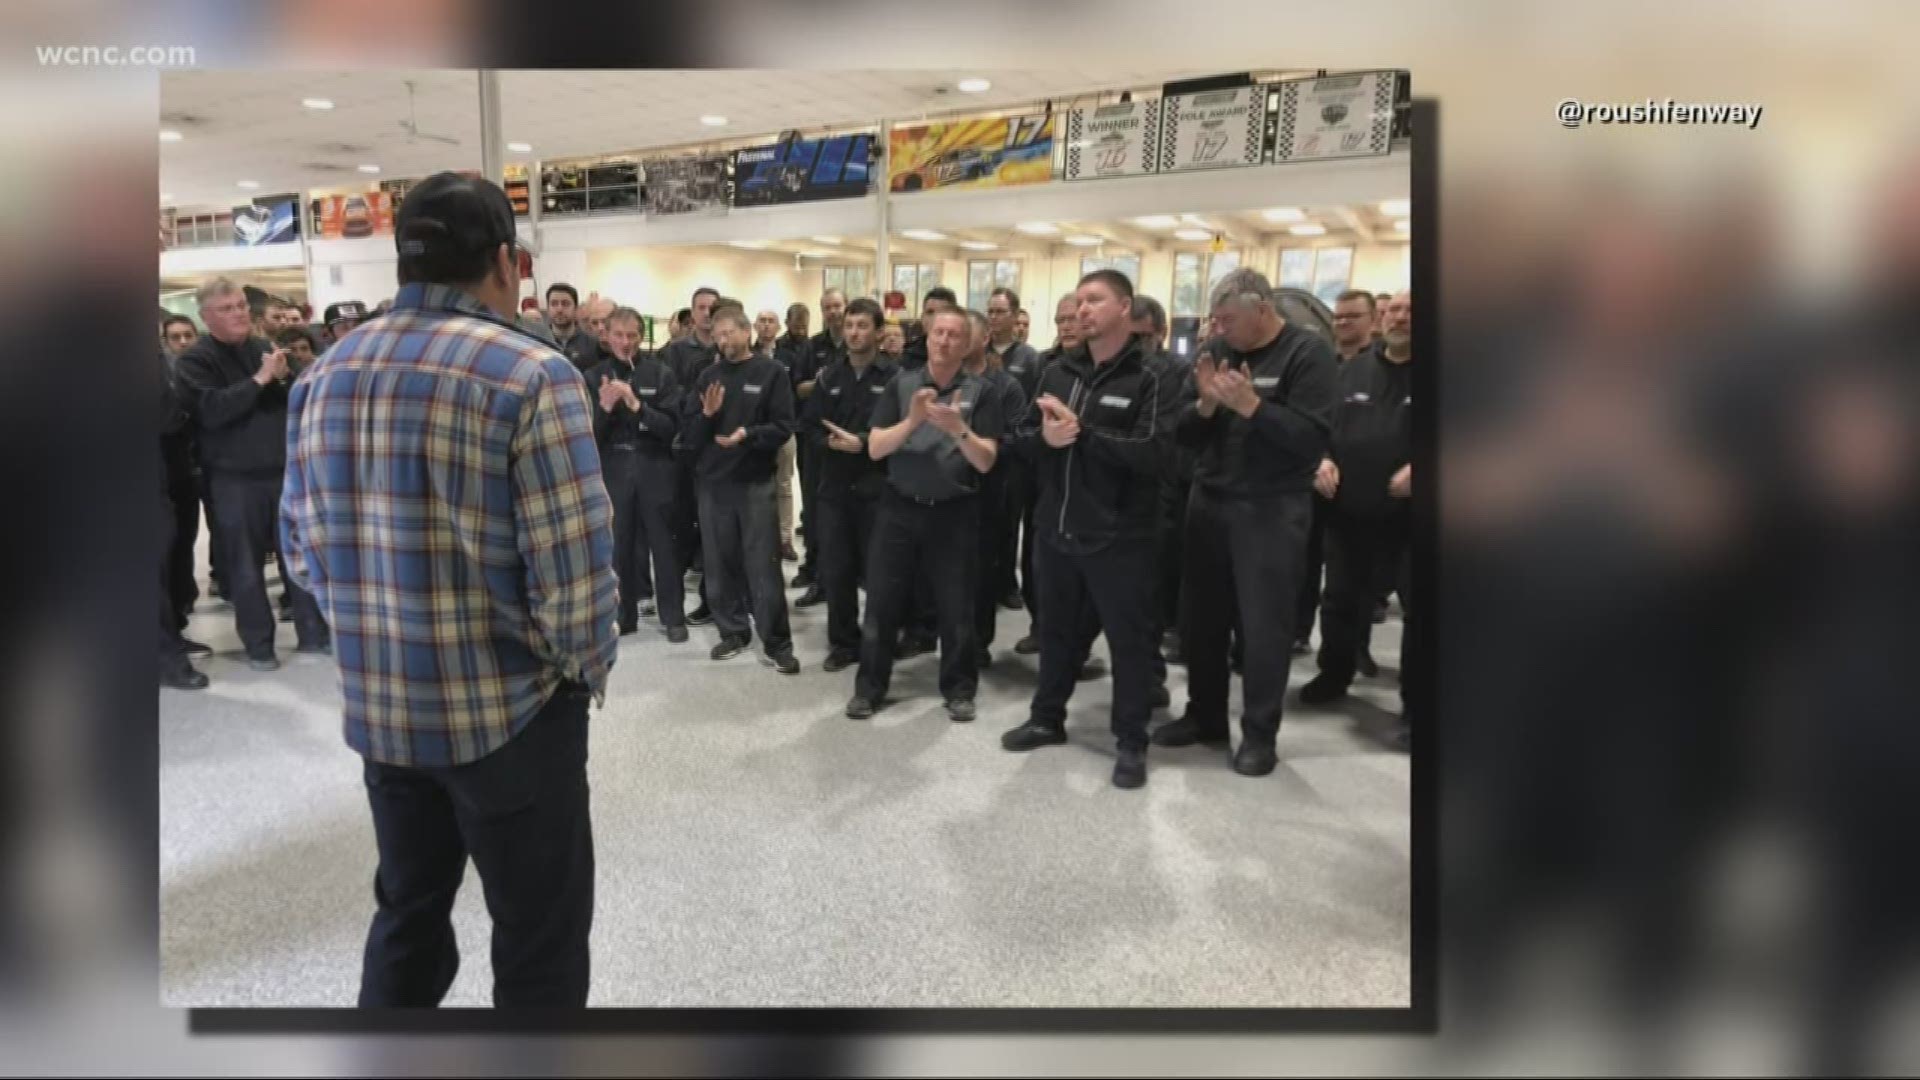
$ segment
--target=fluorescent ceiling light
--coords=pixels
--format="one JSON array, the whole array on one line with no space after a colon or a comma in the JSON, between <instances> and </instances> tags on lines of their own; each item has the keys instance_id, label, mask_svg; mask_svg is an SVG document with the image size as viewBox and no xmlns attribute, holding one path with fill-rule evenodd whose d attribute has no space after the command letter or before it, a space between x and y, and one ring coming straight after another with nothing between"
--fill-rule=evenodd
<instances>
[{"instance_id":1,"label":"fluorescent ceiling light","mask_svg":"<svg viewBox=\"0 0 1920 1080\"><path fill-rule=\"evenodd\" d=\"M700 117L700 121L703 125L713 127L724 126L729 122L725 116L709 114Z\"/></svg>"},{"instance_id":2,"label":"fluorescent ceiling light","mask_svg":"<svg viewBox=\"0 0 1920 1080\"><path fill-rule=\"evenodd\" d=\"M522 142L511 142L507 144L507 148L510 152L523 154L532 152L532 145Z\"/></svg>"},{"instance_id":3,"label":"fluorescent ceiling light","mask_svg":"<svg viewBox=\"0 0 1920 1080\"><path fill-rule=\"evenodd\" d=\"M809 258L820 259L833 257L833 253L811 250L804 250L798 253L802 258Z\"/></svg>"},{"instance_id":4,"label":"fluorescent ceiling light","mask_svg":"<svg viewBox=\"0 0 1920 1080\"><path fill-rule=\"evenodd\" d=\"M1180 220L1189 225L1205 228L1209 227L1208 223L1201 216L1190 213L1180 215Z\"/></svg>"},{"instance_id":5,"label":"fluorescent ceiling light","mask_svg":"<svg viewBox=\"0 0 1920 1080\"><path fill-rule=\"evenodd\" d=\"M963 93L980 93L991 89L991 84L987 79L975 77L960 80L957 84L957 88Z\"/></svg>"},{"instance_id":6,"label":"fluorescent ceiling light","mask_svg":"<svg viewBox=\"0 0 1920 1080\"><path fill-rule=\"evenodd\" d=\"M1027 222L1014 226L1018 231L1032 235L1054 235L1060 231L1058 227L1052 224L1044 222Z\"/></svg>"},{"instance_id":7,"label":"fluorescent ceiling light","mask_svg":"<svg viewBox=\"0 0 1920 1080\"><path fill-rule=\"evenodd\" d=\"M1133 223L1144 228L1155 229L1168 229L1173 228L1180 224L1180 219L1172 215L1151 215L1132 219Z\"/></svg>"},{"instance_id":8,"label":"fluorescent ceiling light","mask_svg":"<svg viewBox=\"0 0 1920 1080\"><path fill-rule=\"evenodd\" d=\"M242 179L237 182L238 186L245 189L257 189L260 185L258 181L247 179Z\"/></svg>"},{"instance_id":9,"label":"fluorescent ceiling light","mask_svg":"<svg viewBox=\"0 0 1920 1080\"><path fill-rule=\"evenodd\" d=\"M309 97L302 100L303 107L312 110L330 110L334 108L334 103L330 99L314 97Z\"/></svg>"},{"instance_id":10,"label":"fluorescent ceiling light","mask_svg":"<svg viewBox=\"0 0 1920 1080\"><path fill-rule=\"evenodd\" d=\"M173 194L164 192L159 195L162 202L171 202L173 198Z\"/></svg>"},{"instance_id":11,"label":"fluorescent ceiling light","mask_svg":"<svg viewBox=\"0 0 1920 1080\"><path fill-rule=\"evenodd\" d=\"M1213 234L1207 230L1196 228L1183 228L1175 231L1174 236L1178 239L1197 242L1211 240Z\"/></svg>"},{"instance_id":12,"label":"fluorescent ceiling light","mask_svg":"<svg viewBox=\"0 0 1920 1080\"><path fill-rule=\"evenodd\" d=\"M168 129L159 130L158 137L161 142L177 142L181 141L183 137L180 131Z\"/></svg>"},{"instance_id":13,"label":"fluorescent ceiling light","mask_svg":"<svg viewBox=\"0 0 1920 1080\"><path fill-rule=\"evenodd\" d=\"M377 174L382 170L378 164L364 164L357 167L359 172L370 174Z\"/></svg>"},{"instance_id":14,"label":"fluorescent ceiling light","mask_svg":"<svg viewBox=\"0 0 1920 1080\"><path fill-rule=\"evenodd\" d=\"M980 251L995 250L998 245L988 242L972 240L960 241L959 246L967 250Z\"/></svg>"},{"instance_id":15,"label":"fluorescent ceiling light","mask_svg":"<svg viewBox=\"0 0 1920 1080\"><path fill-rule=\"evenodd\" d=\"M1096 246L1104 242L1103 238L1090 235L1075 235L1063 238L1065 243L1077 246Z\"/></svg>"},{"instance_id":16,"label":"fluorescent ceiling light","mask_svg":"<svg viewBox=\"0 0 1920 1080\"><path fill-rule=\"evenodd\" d=\"M836 245L841 243L841 238L833 236L818 235L809 238L815 242L832 245Z\"/></svg>"},{"instance_id":17,"label":"fluorescent ceiling light","mask_svg":"<svg viewBox=\"0 0 1920 1080\"><path fill-rule=\"evenodd\" d=\"M1263 216L1267 221L1277 223L1291 223L1304 221L1305 215L1300 209L1291 207L1282 207L1263 211Z\"/></svg>"},{"instance_id":18,"label":"fluorescent ceiling light","mask_svg":"<svg viewBox=\"0 0 1920 1080\"><path fill-rule=\"evenodd\" d=\"M910 229L902 231L901 236L908 239L930 242L943 241L947 239L946 235L933 230L923 229Z\"/></svg>"},{"instance_id":19,"label":"fluorescent ceiling light","mask_svg":"<svg viewBox=\"0 0 1920 1080\"><path fill-rule=\"evenodd\" d=\"M1404 217L1410 213L1410 201L1406 199L1385 200L1379 204L1380 213L1390 217Z\"/></svg>"},{"instance_id":20,"label":"fluorescent ceiling light","mask_svg":"<svg viewBox=\"0 0 1920 1080\"><path fill-rule=\"evenodd\" d=\"M1290 227L1289 232L1296 236L1320 236L1326 233L1325 227L1317 224L1302 224Z\"/></svg>"},{"instance_id":21,"label":"fluorescent ceiling light","mask_svg":"<svg viewBox=\"0 0 1920 1080\"><path fill-rule=\"evenodd\" d=\"M733 240L725 243L738 248L741 248L757 250L766 248L766 242L757 240Z\"/></svg>"}]
</instances>

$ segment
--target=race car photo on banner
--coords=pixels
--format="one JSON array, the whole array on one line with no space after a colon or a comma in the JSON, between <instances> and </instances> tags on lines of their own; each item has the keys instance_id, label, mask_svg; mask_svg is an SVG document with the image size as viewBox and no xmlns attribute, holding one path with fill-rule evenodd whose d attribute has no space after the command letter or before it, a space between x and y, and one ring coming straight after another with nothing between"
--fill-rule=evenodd
<instances>
[{"instance_id":1,"label":"race car photo on banner","mask_svg":"<svg viewBox=\"0 0 1920 1080\"><path fill-rule=\"evenodd\" d=\"M890 132L890 191L910 192L943 188L979 188L1048 182L1052 178L1055 123L1053 115L1035 115L1009 118L971 119L896 127Z\"/></svg>"}]
</instances>

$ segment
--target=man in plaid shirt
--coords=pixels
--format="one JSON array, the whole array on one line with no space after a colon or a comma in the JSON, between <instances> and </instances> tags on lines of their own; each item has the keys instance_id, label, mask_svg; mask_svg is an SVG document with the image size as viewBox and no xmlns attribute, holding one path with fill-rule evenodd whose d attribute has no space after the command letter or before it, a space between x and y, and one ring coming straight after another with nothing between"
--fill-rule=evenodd
<instances>
[{"instance_id":1,"label":"man in plaid shirt","mask_svg":"<svg viewBox=\"0 0 1920 1080\"><path fill-rule=\"evenodd\" d=\"M586 769L588 700L600 701L617 646L611 519L585 383L568 358L515 326L518 286L513 211L503 191L487 181L441 172L410 191L395 221L400 287L389 314L344 336L295 386L289 404L288 459L281 513L281 549L298 584L311 590L334 630L349 745L362 754L379 855L375 914L365 950L360 1006L433 1006L441 1001L460 963L449 914L470 855L479 871L494 924L492 951L496 1006L583 1006L587 998L594 870Z\"/></svg>"}]
</instances>

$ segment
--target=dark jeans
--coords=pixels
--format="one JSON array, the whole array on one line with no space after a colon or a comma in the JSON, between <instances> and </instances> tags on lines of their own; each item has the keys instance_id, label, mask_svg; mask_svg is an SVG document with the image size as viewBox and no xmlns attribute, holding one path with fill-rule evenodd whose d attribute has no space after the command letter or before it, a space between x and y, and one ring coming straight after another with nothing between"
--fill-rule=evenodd
<instances>
[{"instance_id":1,"label":"dark jeans","mask_svg":"<svg viewBox=\"0 0 1920 1080\"><path fill-rule=\"evenodd\" d=\"M1378 582L1398 580L1406 563L1409 518L1401 511L1379 518L1359 518L1337 512L1329 513L1325 543L1326 567L1326 588L1321 615L1322 643L1318 658L1319 671L1338 685L1350 685L1354 677L1356 660L1371 635L1373 609L1379 593ZM1403 607L1406 593L1402 590Z\"/></svg>"},{"instance_id":2,"label":"dark jeans","mask_svg":"<svg viewBox=\"0 0 1920 1080\"><path fill-rule=\"evenodd\" d=\"M612 504L615 545L615 568L620 584L619 621L630 626L637 620L637 601L648 596L657 596L657 609L663 626L685 625L682 568L676 557L672 519L678 470L674 462L663 456L633 449L608 448L602 455L604 481Z\"/></svg>"},{"instance_id":3,"label":"dark jeans","mask_svg":"<svg viewBox=\"0 0 1920 1080\"><path fill-rule=\"evenodd\" d=\"M478 872L492 922L493 1003L499 1007L583 1007L589 994L589 934L594 907L594 860L587 775L589 691L564 684L519 734L486 758L455 768L415 769L365 761L364 774L379 855L375 884L377 906L365 947L359 1007L433 1007L440 1003L460 967L450 913L470 855Z\"/></svg>"},{"instance_id":4,"label":"dark jeans","mask_svg":"<svg viewBox=\"0 0 1920 1080\"><path fill-rule=\"evenodd\" d=\"M1244 651L1243 737L1254 745L1272 747L1280 724L1297 616L1296 595L1300 585L1311 512L1311 494L1303 492L1252 498L1231 498L1212 494L1196 485L1191 497L1186 540L1185 623L1182 634L1189 670L1189 718L1204 737L1226 736L1229 683L1229 635L1237 626Z\"/></svg>"},{"instance_id":5,"label":"dark jeans","mask_svg":"<svg viewBox=\"0 0 1920 1080\"><path fill-rule=\"evenodd\" d=\"M819 577L828 605L828 638L831 651L857 654L862 641L859 588L869 557L878 511L878 499L848 495L820 500L807 537L809 553L820 551Z\"/></svg>"},{"instance_id":6,"label":"dark jeans","mask_svg":"<svg viewBox=\"0 0 1920 1080\"><path fill-rule=\"evenodd\" d=\"M1095 636L1104 630L1112 653L1114 681L1111 728L1121 749L1146 748L1155 676L1156 624L1153 609L1154 543L1150 540L1117 541L1095 554L1069 556L1042 539L1035 556L1045 614L1039 626L1041 648L1038 683L1031 706L1030 721L1063 728L1069 702Z\"/></svg>"},{"instance_id":7,"label":"dark jeans","mask_svg":"<svg viewBox=\"0 0 1920 1080\"><path fill-rule=\"evenodd\" d=\"M212 495L218 508L218 526L224 538L226 563L223 569L226 587L233 605L236 628L249 657L256 658L273 655L277 620L266 590L263 565L268 551L277 548L277 523L282 484L280 476L265 477L218 475L211 478ZM330 635L312 596L287 579L283 585L290 596L298 642L302 645L316 645L328 642Z\"/></svg>"},{"instance_id":8,"label":"dark jeans","mask_svg":"<svg viewBox=\"0 0 1920 1080\"><path fill-rule=\"evenodd\" d=\"M749 610L765 651L770 657L792 649L792 644L781 562L774 479L748 483L702 480L699 496L701 534L706 553L704 592L720 633L732 636L747 635Z\"/></svg>"},{"instance_id":9,"label":"dark jeans","mask_svg":"<svg viewBox=\"0 0 1920 1080\"><path fill-rule=\"evenodd\" d=\"M965 496L932 506L918 504L890 490L883 501L873 535L867 573L868 595L855 693L876 703L885 696L891 681L894 641L912 606L916 583L923 580L933 592L940 646L939 689L944 700L973 699L978 677L971 581L978 540L978 496Z\"/></svg>"}]
</instances>

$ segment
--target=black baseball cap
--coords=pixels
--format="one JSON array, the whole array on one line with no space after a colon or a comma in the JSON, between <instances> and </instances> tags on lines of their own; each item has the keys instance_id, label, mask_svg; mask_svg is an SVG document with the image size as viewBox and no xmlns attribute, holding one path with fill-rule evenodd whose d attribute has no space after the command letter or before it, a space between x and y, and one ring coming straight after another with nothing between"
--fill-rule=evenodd
<instances>
[{"instance_id":1,"label":"black baseball cap","mask_svg":"<svg viewBox=\"0 0 1920 1080\"><path fill-rule=\"evenodd\" d=\"M367 308L361 301L353 300L334 303L327 306L324 311L323 324L330 327L336 322L344 320L363 320L367 318Z\"/></svg>"},{"instance_id":2,"label":"black baseball cap","mask_svg":"<svg viewBox=\"0 0 1920 1080\"><path fill-rule=\"evenodd\" d=\"M518 246L512 205L502 188L483 178L443 170L418 183L406 193L396 214L395 235L403 280L446 282L470 277L477 259L485 258L501 244Z\"/></svg>"}]
</instances>

